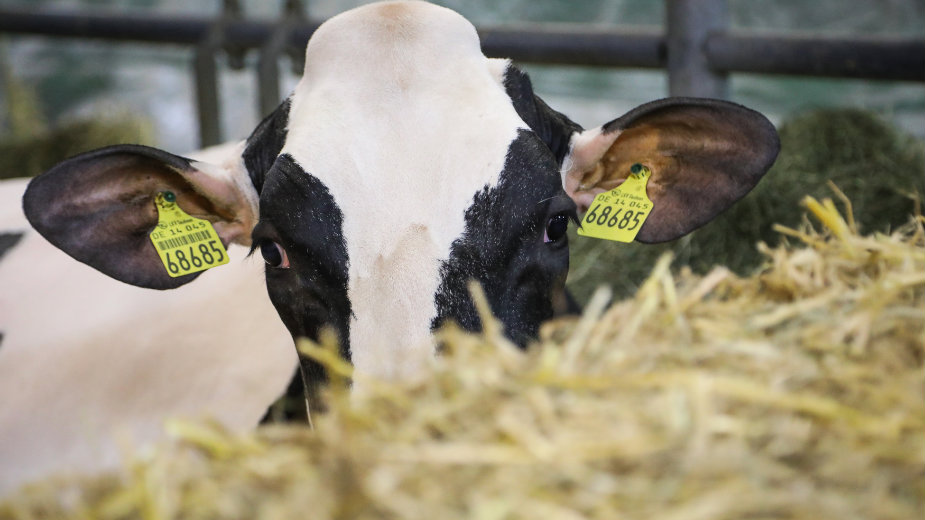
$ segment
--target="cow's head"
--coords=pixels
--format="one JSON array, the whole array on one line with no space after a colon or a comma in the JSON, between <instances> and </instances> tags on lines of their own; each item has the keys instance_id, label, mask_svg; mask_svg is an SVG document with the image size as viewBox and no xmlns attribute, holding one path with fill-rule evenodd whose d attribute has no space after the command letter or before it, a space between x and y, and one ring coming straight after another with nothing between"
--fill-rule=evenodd
<instances>
[{"instance_id":1,"label":"cow's head","mask_svg":"<svg viewBox=\"0 0 925 520\"><path fill-rule=\"evenodd\" d=\"M192 281L195 275L170 279L147 236L158 220L153 198L161 191L172 190L187 213L211 220L224 242L250 245L265 259L268 294L294 337L316 337L323 326L333 326L358 372L389 377L408 375L435 351L430 332L448 319L475 330L480 323L467 290L468 279L479 280L509 336L521 344L534 335L540 323L564 307L568 254L566 230L596 194L622 184L634 163L643 163L653 172L647 191L655 207L637 238L645 243L672 240L704 224L749 191L771 165L780 146L774 128L762 115L732 103L699 99L668 99L644 105L601 127L585 131L535 96L527 76L504 60L485 58L474 27L453 11L421 2L371 4L335 17L320 27L307 46L305 75L289 99L259 125L250 138L218 164L203 164L139 145L111 147L72 158L34 180L23 200L28 217L41 234L72 256L119 280L142 287L170 289Z\"/></svg>"}]
</instances>

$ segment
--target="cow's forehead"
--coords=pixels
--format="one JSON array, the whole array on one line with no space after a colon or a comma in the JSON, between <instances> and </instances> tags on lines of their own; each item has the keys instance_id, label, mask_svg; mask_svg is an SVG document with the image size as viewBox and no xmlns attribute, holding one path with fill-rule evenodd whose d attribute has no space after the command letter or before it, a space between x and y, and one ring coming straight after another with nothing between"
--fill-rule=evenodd
<instances>
[{"instance_id":1,"label":"cow's forehead","mask_svg":"<svg viewBox=\"0 0 925 520\"><path fill-rule=\"evenodd\" d=\"M322 181L343 213L343 233L349 260L348 296L354 313L350 325L351 358L358 371L386 376L402 376L416 369L421 360L433 353L430 326L436 312L434 298L440 284L440 265L449 258L452 243L465 232L465 213L477 192L498 183L510 146L524 126L504 89L502 77L508 62L484 58L473 25L452 11L421 2L374 4L331 19L313 37L307 49L306 71L291 100L288 134L282 153L289 154L304 171Z\"/></svg>"}]
</instances>

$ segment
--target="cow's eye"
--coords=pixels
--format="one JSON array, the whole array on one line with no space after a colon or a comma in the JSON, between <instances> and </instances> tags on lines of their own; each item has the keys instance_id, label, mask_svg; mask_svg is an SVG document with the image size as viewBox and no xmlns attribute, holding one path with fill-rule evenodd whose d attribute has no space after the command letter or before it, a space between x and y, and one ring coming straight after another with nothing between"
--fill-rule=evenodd
<instances>
[{"instance_id":1,"label":"cow's eye","mask_svg":"<svg viewBox=\"0 0 925 520\"><path fill-rule=\"evenodd\" d=\"M259 247L262 255L267 265L274 268L289 268L289 260L284 248L277 243L269 240L265 240L260 243Z\"/></svg>"},{"instance_id":2,"label":"cow's eye","mask_svg":"<svg viewBox=\"0 0 925 520\"><path fill-rule=\"evenodd\" d=\"M568 228L569 217L567 214L561 213L551 217L547 222L544 239L544 243L558 242L566 235Z\"/></svg>"}]
</instances>

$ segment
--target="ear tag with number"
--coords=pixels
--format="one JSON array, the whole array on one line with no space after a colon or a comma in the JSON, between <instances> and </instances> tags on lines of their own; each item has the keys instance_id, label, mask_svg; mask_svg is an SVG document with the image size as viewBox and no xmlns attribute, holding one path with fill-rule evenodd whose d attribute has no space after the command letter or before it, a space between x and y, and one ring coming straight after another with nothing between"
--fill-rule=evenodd
<instances>
[{"instance_id":1,"label":"ear tag with number","mask_svg":"<svg viewBox=\"0 0 925 520\"><path fill-rule=\"evenodd\" d=\"M184 212L176 202L176 195L168 190L157 194L155 201L159 217L157 226L149 235L169 275L175 277L198 272L228 263L228 255L218 235L209 221L193 217Z\"/></svg>"},{"instance_id":2,"label":"ear tag with number","mask_svg":"<svg viewBox=\"0 0 925 520\"><path fill-rule=\"evenodd\" d=\"M598 194L593 201L589 210L585 215L577 232L581 236L624 242L632 242L654 206L647 196L646 188L651 172L646 166L636 163L631 168L631 173L621 185L611 190Z\"/></svg>"}]
</instances>

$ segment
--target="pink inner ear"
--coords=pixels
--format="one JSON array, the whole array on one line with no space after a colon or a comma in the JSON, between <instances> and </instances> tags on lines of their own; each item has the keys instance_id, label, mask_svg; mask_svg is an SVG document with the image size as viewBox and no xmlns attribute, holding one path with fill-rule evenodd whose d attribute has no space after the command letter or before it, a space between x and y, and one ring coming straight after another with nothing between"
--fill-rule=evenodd
<instances>
[{"instance_id":1,"label":"pink inner ear","mask_svg":"<svg viewBox=\"0 0 925 520\"><path fill-rule=\"evenodd\" d=\"M581 192L577 194L570 194L577 206L578 213L582 213L586 212L593 202L594 198L600 193L605 190L599 189L594 189L587 191Z\"/></svg>"},{"instance_id":2,"label":"pink inner ear","mask_svg":"<svg viewBox=\"0 0 925 520\"><path fill-rule=\"evenodd\" d=\"M573 135L570 146L570 153L563 165L563 186L567 194L571 197L578 207L578 212L584 212L589 208L595 196L605 190L596 186L596 181L592 186L582 185L591 182L595 172L603 157L622 132L618 130L607 133L603 133L603 127L597 127Z\"/></svg>"},{"instance_id":3,"label":"pink inner ear","mask_svg":"<svg viewBox=\"0 0 925 520\"><path fill-rule=\"evenodd\" d=\"M252 185L235 182L234 173L218 166L195 161L191 164L192 169L182 173L197 192L207 198L214 206L218 214L212 216L213 226L226 245L232 242L250 246L250 234L258 219L256 193L246 193L248 189L253 190Z\"/></svg>"}]
</instances>

